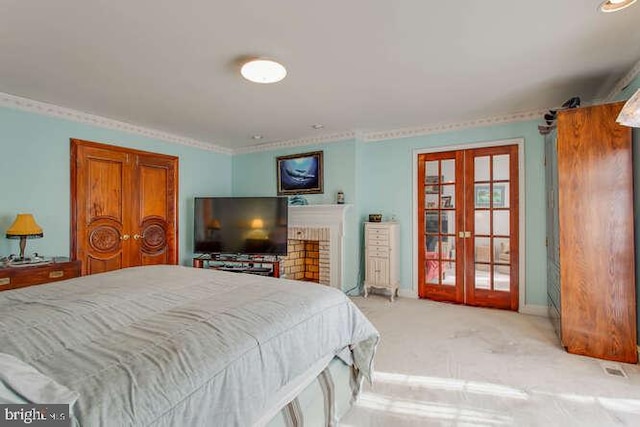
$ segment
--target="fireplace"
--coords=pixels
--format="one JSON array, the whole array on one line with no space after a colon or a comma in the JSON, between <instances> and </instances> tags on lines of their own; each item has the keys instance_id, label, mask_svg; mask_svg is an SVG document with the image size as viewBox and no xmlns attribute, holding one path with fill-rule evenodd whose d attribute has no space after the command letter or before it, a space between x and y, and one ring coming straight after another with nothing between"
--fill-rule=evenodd
<instances>
[{"instance_id":1,"label":"fireplace","mask_svg":"<svg viewBox=\"0 0 640 427\"><path fill-rule=\"evenodd\" d=\"M281 264L282 273L287 279L310 281L326 285L331 285L330 244L330 232L329 228L300 227L290 227L288 231L288 254Z\"/></svg>"},{"instance_id":2,"label":"fireplace","mask_svg":"<svg viewBox=\"0 0 640 427\"><path fill-rule=\"evenodd\" d=\"M340 289L342 288L343 278L342 272L345 211L352 205L305 205L305 206L289 206L289 218L288 241L289 253L282 261L283 276L289 279L300 280L308 280Z\"/></svg>"}]
</instances>

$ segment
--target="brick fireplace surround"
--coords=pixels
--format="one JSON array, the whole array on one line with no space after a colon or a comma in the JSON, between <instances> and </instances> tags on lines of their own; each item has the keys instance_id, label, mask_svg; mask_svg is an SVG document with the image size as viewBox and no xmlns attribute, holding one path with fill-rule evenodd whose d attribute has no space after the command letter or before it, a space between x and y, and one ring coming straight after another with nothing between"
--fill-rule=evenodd
<instances>
[{"instance_id":1,"label":"brick fireplace surround","mask_svg":"<svg viewBox=\"0 0 640 427\"><path fill-rule=\"evenodd\" d=\"M288 255L283 261L281 266L283 275L288 279L310 281L326 285L330 285L330 230L326 228L296 227L290 227L288 231Z\"/></svg>"},{"instance_id":2,"label":"brick fireplace surround","mask_svg":"<svg viewBox=\"0 0 640 427\"><path fill-rule=\"evenodd\" d=\"M288 239L289 254L282 262L283 276L289 279L300 280L309 280L340 289L343 283L343 256L345 212L352 205L306 205L304 206L289 206L289 220Z\"/></svg>"}]
</instances>

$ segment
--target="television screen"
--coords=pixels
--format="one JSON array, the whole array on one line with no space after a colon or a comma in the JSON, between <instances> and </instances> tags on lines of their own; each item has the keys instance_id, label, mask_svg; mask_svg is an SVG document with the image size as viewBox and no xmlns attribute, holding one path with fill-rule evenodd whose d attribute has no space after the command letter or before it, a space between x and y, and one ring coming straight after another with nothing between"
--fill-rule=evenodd
<instances>
[{"instance_id":1,"label":"television screen","mask_svg":"<svg viewBox=\"0 0 640 427\"><path fill-rule=\"evenodd\" d=\"M194 230L194 253L241 254L259 254L286 255L287 247L288 197L197 197L195 201Z\"/></svg>"}]
</instances>

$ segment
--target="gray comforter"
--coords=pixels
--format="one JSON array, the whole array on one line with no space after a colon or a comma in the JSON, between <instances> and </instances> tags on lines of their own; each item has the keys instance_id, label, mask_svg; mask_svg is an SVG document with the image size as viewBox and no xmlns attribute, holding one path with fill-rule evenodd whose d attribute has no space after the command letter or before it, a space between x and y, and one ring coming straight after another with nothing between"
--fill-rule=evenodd
<instances>
[{"instance_id":1,"label":"gray comforter","mask_svg":"<svg viewBox=\"0 0 640 427\"><path fill-rule=\"evenodd\" d=\"M78 397L71 410L76 422L86 426L112 425L249 426L265 411L270 398L287 383L327 355L338 355L355 365L361 378L369 376L378 336L377 331L342 292L319 285L240 274L173 266L154 266L133 268L19 290L0 292L0 352L8 355L0 366L0 379L19 401L36 401L42 394L32 376L39 372L54 394L59 390L61 402ZM33 370L26 384L20 384L22 373ZM12 360L25 365L11 373Z\"/></svg>"}]
</instances>

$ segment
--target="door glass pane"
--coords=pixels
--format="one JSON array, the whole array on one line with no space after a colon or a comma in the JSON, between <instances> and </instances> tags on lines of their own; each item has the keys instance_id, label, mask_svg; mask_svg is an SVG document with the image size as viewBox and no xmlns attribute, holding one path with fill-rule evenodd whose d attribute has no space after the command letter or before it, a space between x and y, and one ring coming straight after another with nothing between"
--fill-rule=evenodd
<instances>
[{"instance_id":1,"label":"door glass pane","mask_svg":"<svg viewBox=\"0 0 640 427\"><path fill-rule=\"evenodd\" d=\"M442 258L445 259L455 260L456 252L456 241L455 236L451 235L443 236L443 251Z\"/></svg>"},{"instance_id":2,"label":"door glass pane","mask_svg":"<svg viewBox=\"0 0 640 427\"><path fill-rule=\"evenodd\" d=\"M475 210L475 235L490 235L490 211L484 211Z\"/></svg>"},{"instance_id":3,"label":"door glass pane","mask_svg":"<svg viewBox=\"0 0 640 427\"><path fill-rule=\"evenodd\" d=\"M455 286L456 282L456 263L452 261L442 261L442 265L444 268L443 272L442 285Z\"/></svg>"},{"instance_id":4,"label":"door glass pane","mask_svg":"<svg viewBox=\"0 0 640 427\"><path fill-rule=\"evenodd\" d=\"M507 238L494 238L493 240L494 246L493 244L494 256L494 262L498 263L509 264L510 262L510 240Z\"/></svg>"},{"instance_id":5,"label":"door glass pane","mask_svg":"<svg viewBox=\"0 0 640 427\"><path fill-rule=\"evenodd\" d=\"M439 284L441 277L441 263L437 257L436 253L427 253L425 269L425 281L430 284Z\"/></svg>"},{"instance_id":6,"label":"door glass pane","mask_svg":"<svg viewBox=\"0 0 640 427\"><path fill-rule=\"evenodd\" d=\"M454 158L449 160L443 160L441 163L441 169L442 167L441 173L444 183L455 183L455 162ZM436 172L434 175L438 173Z\"/></svg>"},{"instance_id":7,"label":"door glass pane","mask_svg":"<svg viewBox=\"0 0 640 427\"><path fill-rule=\"evenodd\" d=\"M505 266L498 265L494 267L493 284L493 288L495 291L508 292L510 291L510 266Z\"/></svg>"},{"instance_id":8,"label":"door glass pane","mask_svg":"<svg viewBox=\"0 0 640 427\"><path fill-rule=\"evenodd\" d=\"M455 211L443 211L442 214L444 224L442 226L442 234L450 234L456 236L457 232L455 224Z\"/></svg>"},{"instance_id":9,"label":"door glass pane","mask_svg":"<svg viewBox=\"0 0 640 427\"><path fill-rule=\"evenodd\" d=\"M444 185L442 188L441 204L441 208L451 208L455 207L455 189L456 191L455 185Z\"/></svg>"},{"instance_id":10,"label":"door glass pane","mask_svg":"<svg viewBox=\"0 0 640 427\"><path fill-rule=\"evenodd\" d=\"M507 155L497 155L493 156L493 180L509 180L509 165L510 157L507 153Z\"/></svg>"},{"instance_id":11,"label":"door glass pane","mask_svg":"<svg viewBox=\"0 0 640 427\"><path fill-rule=\"evenodd\" d=\"M499 211L493 211L493 231L495 235L504 236L510 236L510 220L509 216L511 211L505 210ZM484 211L483 213L489 213ZM478 234L477 230L475 234Z\"/></svg>"},{"instance_id":12,"label":"door glass pane","mask_svg":"<svg viewBox=\"0 0 640 427\"><path fill-rule=\"evenodd\" d=\"M490 170L489 166L490 156L481 156L479 157L475 157L474 162L475 168L474 177L474 181L478 182L481 181L490 181Z\"/></svg>"},{"instance_id":13,"label":"door glass pane","mask_svg":"<svg viewBox=\"0 0 640 427\"><path fill-rule=\"evenodd\" d=\"M438 194L425 194L425 207L428 208L433 209L437 208L438 204Z\"/></svg>"},{"instance_id":14,"label":"door glass pane","mask_svg":"<svg viewBox=\"0 0 640 427\"><path fill-rule=\"evenodd\" d=\"M438 176L438 171L439 161L428 161L427 163L426 161L425 173L425 177L433 176L436 177Z\"/></svg>"},{"instance_id":15,"label":"door glass pane","mask_svg":"<svg viewBox=\"0 0 640 427\"><path fill-rule=\"evenodd\" d=\"M474 203L476 208L489 208L491 205L491 199L490 184L475 184L474 193Z\"/></svg>"},{"instance_id":16,"label":"door glass pane","mask_svg":"<svg viewBox=\"0 0 640 427\"><path fill-rule=\"evenodd\" d=\"M494 183L493 186L493 193L492 200L494 208L506 208L510 207L510 203L509 198L510 190L509 192L510 184L508 183Z\"/></svg>"},{"instance_id":17,"label":"door glass pane","mask_svg":"<svg viewBox=\"0 0 640 427\"><path fill-rule=\"evenodd\" d=\"M475 249L475 287L481 289L490 289L490 285L491 253L490 238L486 238L476 237L474 251Z\"/></svg>"}]
</instances>

